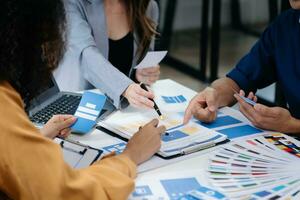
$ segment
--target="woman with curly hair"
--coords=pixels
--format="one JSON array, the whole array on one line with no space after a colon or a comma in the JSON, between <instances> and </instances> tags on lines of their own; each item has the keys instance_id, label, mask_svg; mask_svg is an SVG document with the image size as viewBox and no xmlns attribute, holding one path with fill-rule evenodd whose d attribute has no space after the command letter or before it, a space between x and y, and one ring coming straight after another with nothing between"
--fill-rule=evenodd
<instances>
[{"instance_id":1,"label":"woman with curly hair","mask_svg":"<svg viewBox=\"0 0 300 200\"><path fill-rule=\"evenodd\" d=\"M150 99L154 98L153 92L146 92L136 83L143 82L151 86L159 77L160 71L160 66L146 66L148 69L133 69L137 64L145 55L149 51L154 50L154 43L159 14L158 5L154 0L64 0L67 14L67 27L68 40L67 51L64 60L54 74L56 80L61 90L70 91L79 91L87 89L98 88L108 96L116 108L122 108L128 105L128 102L133 106L141 108L153 108L154 104Z\"/></svg>"},{"instance_id":2,"label":"woman with curly hair","mask_svg":"<svg viewBox=\"0 0 300 200\"><path fill-rule=\"evenodd\" d=\"M55 69L64 51L64 43L62 35L64 28L65 21L63 5L60 0L9 0L1 2L0 13L0 127L1 131L0 138L0 199L4 198L4 194L11 199L96 199L126 199L134 187L134 178L136 174L136 165L141 163L151 157L160 148L160 135L166 128L157 126L159 120L153 120L142 128L129 142L124 152L117 156L111 155L82 170L74 170L64 162L61 147L48 138L43 136L39 130L31 123L24 110L23 99L32 98L50 79L51 71ZM55 128L58 123L51 123L47 129Z\"/></svg>"}]
</instances>

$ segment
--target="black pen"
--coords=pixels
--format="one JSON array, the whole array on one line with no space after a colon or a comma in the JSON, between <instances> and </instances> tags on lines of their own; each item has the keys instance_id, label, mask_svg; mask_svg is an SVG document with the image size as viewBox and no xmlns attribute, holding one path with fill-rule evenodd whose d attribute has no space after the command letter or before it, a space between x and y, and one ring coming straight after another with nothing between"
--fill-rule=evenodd
<instances>
[{"instance_id":1,"label":"black pen","mask_svg":"<svg viewBox=\"0 0 300 200\"><path fill-rule=\"evenodd\" d=\"M163 118L163 116L161 112L160 111L160 110L154 100L149 98L149 100L151 100L154 104L154 108L157 113L160 117L161 121ZM148 90L145 84L144 83L140 83L140 87L146 91L148 91Z\"/></svg>"}]
</instances>

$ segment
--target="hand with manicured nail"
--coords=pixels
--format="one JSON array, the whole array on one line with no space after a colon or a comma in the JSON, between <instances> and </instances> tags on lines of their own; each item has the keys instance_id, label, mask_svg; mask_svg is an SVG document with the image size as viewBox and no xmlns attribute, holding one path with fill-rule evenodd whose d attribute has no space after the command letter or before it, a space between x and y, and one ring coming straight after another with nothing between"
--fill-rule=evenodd
<instances>
[{"instance_id":1,"label":"hand with manicured nail","mask_svg":"<svg viewBox=\"0 0 300 200\"><path fill-rule=\"evenodd\" d=\"M40 131L45 136L52 139L59 135L59 136L63 137L67 137L71 132L71 130L69 127L76 122L77 118L72 115L54 115L44 126Z\"/></svg>"},{"instance_id":2,"label":"hand with manicured nail","mask_svg":"<svg viewBox=\"0 0 300 200\"><path fill-rule=\"evenodd\" d=\"M130 85L123 94L124 97L129 101L130 105L131 105L135 107L140 108L153 109L154 105L153 101L149 100L152 99L154 99L154 95L152 91L151 90L147 91L141 88L139 84L134 83Z\"/></svg>"}]
</instances>

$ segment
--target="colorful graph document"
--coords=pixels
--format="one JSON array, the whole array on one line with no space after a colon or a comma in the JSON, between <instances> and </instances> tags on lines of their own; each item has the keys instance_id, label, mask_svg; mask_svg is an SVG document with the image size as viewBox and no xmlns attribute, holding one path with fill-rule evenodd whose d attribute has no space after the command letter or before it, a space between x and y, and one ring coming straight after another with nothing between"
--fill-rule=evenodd
<instances>
[{"instance_id":1,"label":"colorful graph document","mask_svg":"<svg viewBox=\"0 0 300 200\"><path fill-rule=\"evenodd\" d=\"M300 199L300 176L298 167L300 163L300 142L286 135L279 133L266 133L261 136L254 137L250 139L236 141L222 147L210 157L210 162L208 170L209 174L208 176L212 185L220 192L231 198L238 199L296 199Z\"/></svg>"},{"instance_id":2,"label":"colorful graph document","mask_svg":"<svg viewBox=\"0 0 300 200\"><path fill-rule=\"evenodd\" d=\"M116 137L111 136L104 132L97 129L94 129L93 131L88 134L81 135L75 134L71 134L68 138L73 140L74 141L80 141L80 143L84 144L97 149L101 149L103 151L103 155L109 154L113 152L117 154L118 154L122 153L126 146L126 142Z\"/></svg>"},{"instance_id":3,"label":"colorful graph document","mask_svg":"<svg viewBox=\"0 0 300 200\"><path fill-rule=\"evenodd\" d=\"M180 96L161 96L165 103L170 104L183 103L187 101L185 97L182 95L178 95Z\"/></svg>"},{"instance_id":4,"label":"colorful graph document","mask_svg":"<svg viewBox=\"0 0 300 200\"><path fill-rule=\"evenodd\" d=\"M249 136L257 134L262 134L264 131L260 129L256 128L249 123L244 120L242 120L240 116L241 114L237 111L230 108L223 108L221 113L220 111L217 116L216 120L210 123L206 123L198 121L196 122L207 128L212 129L227 136L229 140L236 139L237 139L241 137Z\"/></svg>"},{"instance_id":5,"label":"colorful graph document","mask_svg":"<svg viewBox=\"0 0 300 200\"><path fill-rule=\"evenodd\" d=\"M154 199L165 200L188 200L190 199L195 200L199 199L220 200L226 200L227 198L221 193L208 186L204 185L202 182L201 175L203 171L193 172L182 172L165 174L161 174L159 177L150 179L144 178L137 180L135 189L132 193L129 198L131 200L150 200Z\"/></svg>"},{"instance_id":6,"label":"colorful graph document","mask_svg":"<svg viewBox=\"0 0 300 200\"><path fill-rule=\"evenodd\" d=\"M159 154L165 157L182 154L182 155L194 152L203 149L211 147L227 139L228 138L224 135L208 128L193 120L189 123L185 125L182 124L183 116L182 118L182 113L176 113L164 112L164 120L160 120L160 125L165 125L167 130L165 135L164 133L161 138L162 144ZM152 120L152 119L157 118L157 114L153 111L143 113L139 112L132 112L128 111L126 112L118 111L99 124L103 127L123 137L129 139L140 129L138 128L143 126Z\"/></svg>"},{"instance_id":7,"label":"colorful graph document","mask_svg":"<svg viewBox=\"0 0 300 200\"><path fill-rule=\"evenodd\" d=\"M71 126L73 132L84 134L89 132L94 126L101 112L106 101L106 96L101 94L99 94L92 92L84 92L84 93L81 100L79 105L74 115L75 116L77 117L77 120L73 126Z\"/></svg>"}]
</instances>

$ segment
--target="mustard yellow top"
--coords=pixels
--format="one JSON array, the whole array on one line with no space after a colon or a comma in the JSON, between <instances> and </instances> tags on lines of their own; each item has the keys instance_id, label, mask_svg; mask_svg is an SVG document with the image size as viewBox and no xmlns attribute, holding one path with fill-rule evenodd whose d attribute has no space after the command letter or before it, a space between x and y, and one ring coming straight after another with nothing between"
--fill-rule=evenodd
<instances>
[{"instance_id":1,"label":"mustard yellow top","mask_svg":"<svg viewBox=\"0 0 300 200\"><path fill-rule=\"evenodd\" d=\"M71 168L64 162L62 153L60 147L49 139L45 138L40 133L29 120L23 108L23 104L20 96L9 83L1 83L0 86L0 191L6 193L8 197L13 199L36 200L34 199L73 200L81 199L88 200L96 200L115 199L119 200L126 199L134 187L134 181L133 179L136 175L136 165L126 156L120 155L106 158L85 169L77 170Z\"/></svg>"}]
</instances>

